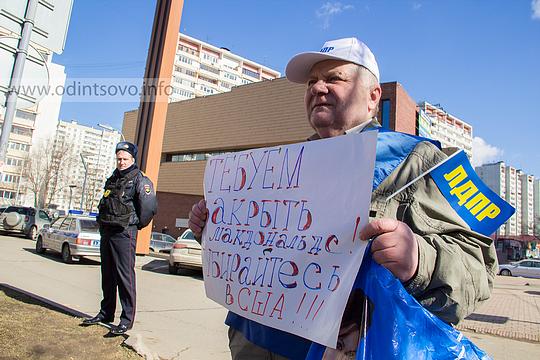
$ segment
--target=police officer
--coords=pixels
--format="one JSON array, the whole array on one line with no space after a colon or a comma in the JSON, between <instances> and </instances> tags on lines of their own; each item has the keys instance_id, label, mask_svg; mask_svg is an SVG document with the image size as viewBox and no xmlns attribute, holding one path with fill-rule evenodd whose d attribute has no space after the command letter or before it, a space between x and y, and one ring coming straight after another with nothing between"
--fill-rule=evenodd
<instances>
[{"instance_id":1,"label":"police officer","mask_svg":"<svg viewBox=\"0 0 540 360\"><path fill-rule=\"evenodd\" d=\"M117 144L116 149L116 156L117 168L107 180L105 184L103 196L99 204L99 214L97 220L100 226L101 242L100 250L101 256L102 289L103 295L100 312L94 317L83 321L83 325L93 325L101 322L109 323L114 321L116 305L116 294L118 289L122 311L119 325L111 327L110 333L114 335L121 335L133 327L136 305L135 262L135 254L137 230L145 227L149 224L157 210L157 202L152 182L139 170L135 162L137 154L137 146L129 142L124 141Z\"/></svg>"}]
</instances>

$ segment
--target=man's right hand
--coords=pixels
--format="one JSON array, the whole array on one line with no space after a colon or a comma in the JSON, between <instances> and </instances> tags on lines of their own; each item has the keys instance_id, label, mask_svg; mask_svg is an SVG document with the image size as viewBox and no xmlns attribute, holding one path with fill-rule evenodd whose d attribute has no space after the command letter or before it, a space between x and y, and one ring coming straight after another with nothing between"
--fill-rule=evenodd
<instances>
[{"instance_id":1,"label":"man's right hand","mask_svg":"<svg viewBox=\"0 0 540 360\"><path fill-rule=\"evenodd\" d=\"M206 207L206 201L203 199L198 202L199 203L194 204L189 214L189 219L188 223L189 227L192 231L196 239L200 242L203 230L205 226L208 215L208 210Z\"/></svg>"}]
</instances>

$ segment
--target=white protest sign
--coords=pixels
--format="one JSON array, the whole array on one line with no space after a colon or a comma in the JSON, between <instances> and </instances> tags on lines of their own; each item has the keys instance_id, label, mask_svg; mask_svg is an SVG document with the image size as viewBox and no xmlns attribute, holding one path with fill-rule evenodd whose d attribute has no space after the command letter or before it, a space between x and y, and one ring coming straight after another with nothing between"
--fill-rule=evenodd
<instances>
[{"instance_id":1,"label":"white protest sign","mask_svg":"<svg viewBox=\"0 0 540 360\"><path fill-rule=\"evenodd\" d=\"M265 325L292 333L327 346L335 347L341 320L349 294L358 271L366 245L357 234L367 224L371 195L377 131L370 132L296 144L217 155L207 161L204 183L209 218L203 234L203 273L207 296L237 314Z\"/></svg>"}]
</instances>

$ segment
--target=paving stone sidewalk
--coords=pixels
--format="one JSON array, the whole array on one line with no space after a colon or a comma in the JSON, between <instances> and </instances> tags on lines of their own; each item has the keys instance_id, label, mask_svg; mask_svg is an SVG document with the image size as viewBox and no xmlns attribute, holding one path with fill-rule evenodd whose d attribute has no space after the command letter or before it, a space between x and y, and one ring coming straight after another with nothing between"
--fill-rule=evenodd
<instances>
[{"instance_id":1,"label":"paving stone sidewalk","mask_svg":"<svg viewBox=\"0 0 540 360\"><path fill-rule=\"evenodd\" d=\"M465 330L488 334L519 340L524 340L534 342L540 342L540 279L530 279L518 277L507 277L497 276L494 289L492 296L487 302L483 304L472 314L456 327L461 330Z\"/></svg>"}]
</instances>

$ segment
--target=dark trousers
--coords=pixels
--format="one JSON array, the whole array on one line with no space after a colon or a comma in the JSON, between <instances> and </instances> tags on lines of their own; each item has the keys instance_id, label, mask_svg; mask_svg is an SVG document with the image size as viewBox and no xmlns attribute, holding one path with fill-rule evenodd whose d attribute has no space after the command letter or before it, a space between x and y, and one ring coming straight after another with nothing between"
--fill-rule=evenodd
<instances>
[{"instance_id":1,"label":"dark trousers","mask_svg":"<svg viewBox=\"0 0 540 360\"><path fill-rule=\"evenodd\" d=\"M131 226L122 231L109 228L104 228L100 229L101 237L100 249L101 257L101 270L103 299L101 302L100 314L107 320L113 322L116 308L116 300L117 288L119 294L122 311L120 318L120 323L127 325L130 329L134 323L136 304L135 259L136 242L137 230L135 226Z\"/></svg>"}]
</instances>

